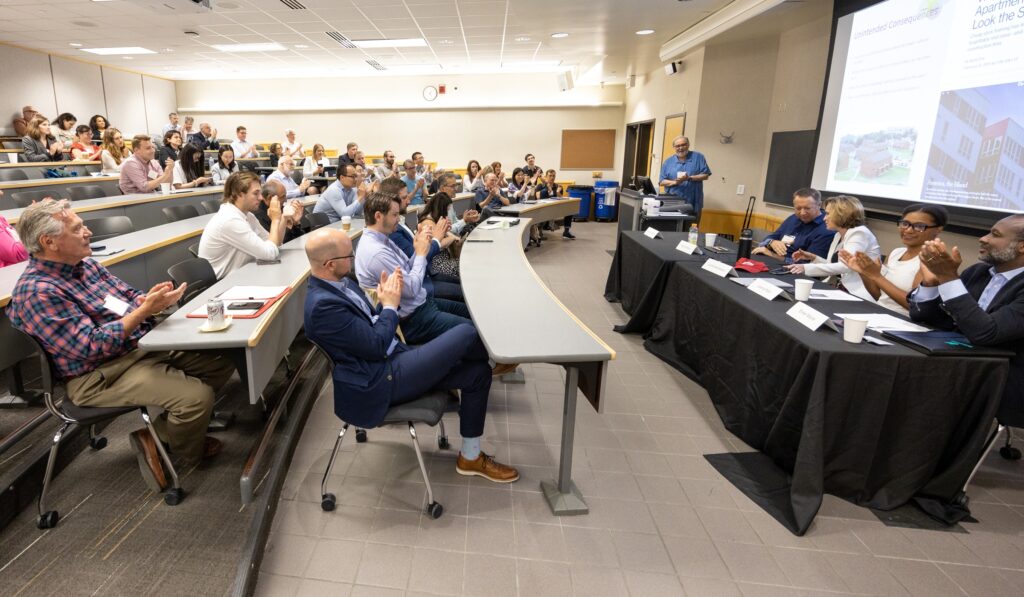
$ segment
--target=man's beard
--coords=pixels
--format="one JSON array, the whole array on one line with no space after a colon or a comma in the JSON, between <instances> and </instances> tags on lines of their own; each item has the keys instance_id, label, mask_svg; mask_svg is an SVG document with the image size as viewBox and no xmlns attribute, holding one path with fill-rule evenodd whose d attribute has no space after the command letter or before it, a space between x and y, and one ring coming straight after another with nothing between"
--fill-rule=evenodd
<instances>
[{"instance_id":1,"label":"man's beard","mask_svg":"<svg viewBox=\"0 0 1024 597\"><path fill-rule=\"evenodd\" d=\"M1015 247L1011 245L1001 250L994 250L989 247L987 254L978 257L980 261L993 265L999 265L1013 260L1017 255Z\"/></svg>"}]
</instances>

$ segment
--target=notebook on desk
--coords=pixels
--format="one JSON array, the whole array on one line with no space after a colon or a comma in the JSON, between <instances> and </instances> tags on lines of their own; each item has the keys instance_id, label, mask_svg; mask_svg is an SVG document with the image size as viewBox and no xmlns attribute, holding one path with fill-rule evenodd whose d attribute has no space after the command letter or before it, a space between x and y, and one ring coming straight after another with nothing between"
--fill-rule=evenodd
<instances>
[{"instance_id":1,"label":"notebook on desk","mask_svg":"<svg viewBox=\"0 0 1024 597\"><path fill-rule=\"evenodd\" d=\"M882 333L883 336L923 353L936 356L963 356L996 357L1010 358L1015 356L1015 352L991 347L974 345L963 335L957 332L937 330L931 330L926 332L892 331L886 331Z\"/></svg>"}]
</instances>

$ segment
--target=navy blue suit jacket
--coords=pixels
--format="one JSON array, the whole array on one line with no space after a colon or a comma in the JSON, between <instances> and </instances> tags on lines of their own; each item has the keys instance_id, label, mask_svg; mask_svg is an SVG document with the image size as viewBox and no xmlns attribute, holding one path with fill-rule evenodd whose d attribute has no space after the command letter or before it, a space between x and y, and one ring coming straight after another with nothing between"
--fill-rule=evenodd
<instances>
[{"instance_id":1,"label":"navy blue suit jacket","mask_svg":"<svg viewBox=\"0 0 1024 597\"><path fill-rule=\"evenodd\" d=\"M399 225L396 229L389 237L407 256L412 257L414 253L414 248L413 237L403 226ZM434 287L432 279L429 273L429 266L428 271L424 278L423 285L427 291L428 297L434 297ZM428 264L440 250L439 243L432 241L426 259Z\"/></svg>"},{"instance_id":2,"label":"navy blue suit jacket","mask_svg":"<svg viewBox=\"0 0 1024 597\"><path fill-rule=\"evenodd\" d=\"M396 311L370 306L370 312L380 314L376 323L340 289L314 276L310 276L304 311L305 335L326 351L333 361L335 412L339 418L352 425L369 428L379 425L388 410L394 391L395 377L387 351L396 334L399 318ZM400 344L392 356L405 349L404 345Z\"/></svg>"}]
</instances>

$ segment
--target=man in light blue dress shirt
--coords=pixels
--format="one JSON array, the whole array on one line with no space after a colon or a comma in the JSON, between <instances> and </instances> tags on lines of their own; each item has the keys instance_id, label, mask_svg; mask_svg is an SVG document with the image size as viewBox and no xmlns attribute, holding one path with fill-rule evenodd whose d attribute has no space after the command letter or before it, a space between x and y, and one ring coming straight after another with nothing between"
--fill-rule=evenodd
<instances>
[{"instance_id":1,"label":"man in light blue dress shirt","mask_svg":"<svg viewBox=\"0 0 1024 597\"><path fill-rule=\"evenodd\" d=\"M337 222L344 216L361 217L363 212L363 204L366 194L364 189L358 187L355 175L355 167L351 164L345 164L338 167L337 180L328 187L318 199L313 209L313 213L326 213L331 223Z\"/></svg>"},{"instance_id":2,"label":"man in light blue dress shirt","mask_svg":"<svg viewBox=\"0 0 1024 597\"><path fill-rule=\"evenodd\" d=\"M699 221L704 200L703 193L703 183L712 174L703 154L690 150L690 143L688 137L680 136L673 140L674 155L665 160L660 171L659 184L665 187L665 194L674 195L690 204Z\"/></svg>"}]
</instances>

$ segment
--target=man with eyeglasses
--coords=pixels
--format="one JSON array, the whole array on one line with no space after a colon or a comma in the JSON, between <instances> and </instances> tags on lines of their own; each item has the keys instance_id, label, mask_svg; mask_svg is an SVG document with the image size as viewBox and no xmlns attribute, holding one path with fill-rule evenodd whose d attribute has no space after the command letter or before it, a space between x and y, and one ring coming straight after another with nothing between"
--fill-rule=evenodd
<instances>
[{"instance_id":1,"label":"man with eyeglasses","mask_svg":"<svg viewBox=\"0 0 1024 597\"><path fill-rule=\"evenodd\" d=\"M676 196L690 204L693 208L693 212L699 221L701 211L703 207L703 182L710 177L711 172L703 154L690 150L690 143L688 138L684 136L678 136L673 141L674 155L665 160L662 166L660 174L660 183L665 189L666 194Z\"/></svg>"},{"instance_id":2,"label":"man with eyeglasses","mask_svg":"<svg viewBox=\"0 0 1024 597\"><path fill-rule=\"evenodd\" d=\"M337 180L318 198L312 213L326 213L331 223L337 222L344 216L361 217L363 204L366 196L365 187L359 186L356 176L355 166L351 164L344 164L338 166Z\"/></svg>"},{"instance_id":3,"label":"man with eyeglasses","mask_svg":"<svg viewBox=\"0 0 1024 597\"><path fill-rule=\"evenodd\" d=\"M811 188L800 188L793 195L794 214L787 217L775 231L767 236L761 244L751 252L755 255L764 255L784 259L786 263L790 263L794 252L800 250L823 256L827 254L835 233L827 229L821 207L821 196L818 190Z\"/></svg>"}]
</instances>

